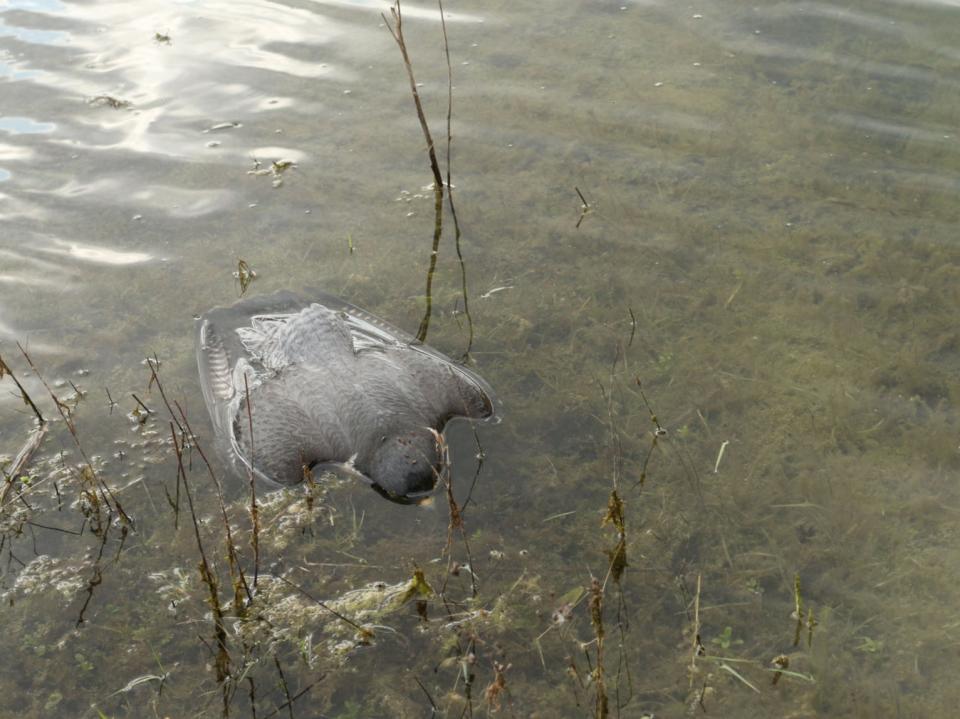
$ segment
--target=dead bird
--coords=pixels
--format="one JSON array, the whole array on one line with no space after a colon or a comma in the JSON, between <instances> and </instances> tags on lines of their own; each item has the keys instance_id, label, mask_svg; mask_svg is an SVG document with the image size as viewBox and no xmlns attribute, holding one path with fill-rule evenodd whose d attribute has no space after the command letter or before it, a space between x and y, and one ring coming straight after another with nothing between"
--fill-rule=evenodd
<instances>
[{"instance_id":1,"label":"dead bird","mask_svg":"<svg viewBox=\"0 0 960 719\"><path fill-rule=\"evenodd\" d=\"M197 357L202 389L220 449L238 470L274 484L291 485L303 480L308 470L337 469L359 474L392 500L409 501L432 490L445 467L439 442L446 423L456 417L485 421L494 418L496 399L490 386L477 374L380 319L336 297L322 293L307 299L285 290L208 311L197 322Z\"/></svg>"}]
</instances>

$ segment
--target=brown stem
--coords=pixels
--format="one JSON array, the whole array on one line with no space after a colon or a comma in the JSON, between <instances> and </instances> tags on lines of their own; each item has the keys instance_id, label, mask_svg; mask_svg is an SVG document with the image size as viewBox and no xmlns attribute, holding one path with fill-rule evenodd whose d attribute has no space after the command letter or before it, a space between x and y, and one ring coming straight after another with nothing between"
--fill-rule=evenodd
<instances>
[{"instance_id":1,"label":"brown stem","mask_svg":"<svg viewBox=\"0 0 960 719\"><path fill-rule=\"evenodd\" d=\"M443 181L436 155L433 139L429 129L417 88L412 66L407 50L402 28L402 17L400 1L396 0L395 4L391 8L391 13L396 25L392 26L385 15L381 14L388 30L391 34L399 47L403 58L420 125L426 140L431 169L437 187L443 187Z\"/></svg>"},{"instance_id":2,"label":"brown stem","mask_svg":"<svg viewBox=\"0 0 960 719\"><path fill-rule=\"evenodd\" d=\"M254 567L253 586L255 590L258 582L260 553L259 542L259 512L257 502L254 472L254 438L252 412L247 374L244 372L244 382L247 414L248 418L250 442L250 453L248 471L248 476L250 488L250 510L252 529L251 541L254 554Z\"/></svg>"},{"instance_id":3,"label":"brown stem","mask_svg":"<svg viewBox=\"0 0 960 719\"><path fill-rule=\"evenodd\" d=\"M5 375L9 375L18 388L25 403L31 407L41 425L45 423L45 420L35 403L25 389L18 380L10 368L0 356L0 379Z\"/></svg>"}]
</instances>

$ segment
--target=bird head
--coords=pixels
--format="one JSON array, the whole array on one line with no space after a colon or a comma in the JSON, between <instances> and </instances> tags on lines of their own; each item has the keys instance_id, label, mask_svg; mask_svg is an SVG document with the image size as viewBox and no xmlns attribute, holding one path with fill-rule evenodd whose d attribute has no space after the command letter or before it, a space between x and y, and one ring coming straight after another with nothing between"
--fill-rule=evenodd
<instances>
[{"instance_id":1,"label":"bird head","mask_svg":"<svg viewBox=\"0 0 960 719\"><path fill-rule=\"evenodd\" d=\"M414 499L431 491L446 469L446 449L441 435L431 428L419 428L400 434L384 437L375 451L365 474L392 499L407 500Z\"/></svg>"}]
</instances>

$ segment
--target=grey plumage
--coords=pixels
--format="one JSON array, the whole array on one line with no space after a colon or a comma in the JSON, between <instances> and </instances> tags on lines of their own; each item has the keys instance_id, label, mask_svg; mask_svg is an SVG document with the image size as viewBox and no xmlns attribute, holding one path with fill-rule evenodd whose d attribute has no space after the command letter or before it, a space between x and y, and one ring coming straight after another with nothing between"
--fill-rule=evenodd
<instances>
[{"instance_id":1,"label":"grey plumage","mask_svg":"<svg viewBox=\"0 0 960 719\"><path fill-rule=\"evenodd\" d=\"M402 498L431 489L441 467L433 430L440 433L451 418L487 419L494 416L494 394L485 381L473 372L376 317L333 296L320 294L308 300L289 292L279 292L208 311L197 323L197 353L202 389L220 447L236 466L272 483L287 485L302 481L305 467L338 466L358 472L393 497ZM251 443L247 396L254 434Z\"/></svg>"}]
</instances>

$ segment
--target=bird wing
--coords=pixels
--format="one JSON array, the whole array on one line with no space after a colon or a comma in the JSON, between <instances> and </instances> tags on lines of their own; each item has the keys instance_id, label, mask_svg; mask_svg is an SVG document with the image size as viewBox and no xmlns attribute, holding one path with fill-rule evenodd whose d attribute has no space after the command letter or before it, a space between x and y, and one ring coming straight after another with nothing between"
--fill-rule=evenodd
<instances>
[{"instance_id":1,"label":"bird wing","mask_svg":"<svg viewBox=\"0 0 960 719\"><path fill-rule=\"evenodd\" d=\"M384 350L389 348L417 343L415 337L380 318L335 296L322 292L311 292L314 301L337 313L349 331L355 352Z\"/></svg>"},{"instance_id":2,"label":"bird wing","mask_svg":"<svg viewBox=\"0 0 960 719\"><path fill-rule=\"evenodd\" d=\"M453 361L437 351L423 345L408 347L410 356L406 363L408 375L421 393L430 401L438 420L437 428L441 428L447 420L456 417L478 420L494 418L496 413L496 398L492 389L484 379L466 367Z\"/></svg>"},{"instance_id":3,"label":"bird wing","mask_svg":"<svg viewBox=\"0 0 960 719\"><path fill-rule=\"evenodd\" d=\"M354 348L357 354L380 354L382 360L397 368L397 373L406 377L406 385L414 396L407 398L415 404L426 400L439 426L452 417L464 417L472 419L488 419L494 417L499 403L492 388L484 379L464 365L456 362L441 352L419 341L411 334L362 309L334 296L321 292L313 292L316 301L340 313L351 335Z\"/></svg>"},{"instance_id":4,"label":"bird wing","mask_svg":"<svg viewBox=\"0 0 960 719\"><path fill-rule=\"evenodd\" d=\"M354 349L349 331L337 313L287 291L246 299L231 306L215 308L204 314L197 323L197 360L203 395L218 435L228 439L232 434L231 425L245 393L254 391L267 378L293 364L312 365L344 361L353 357Z\"/></svg>"},{"instance_id":5,"label":"bird wing","mask_svg":"<svg viewBox=\"0 0 960 719\"><path fill-rule=\"evenodd\" d=\"M229 432L228 406L235 401L236 393L231 358L223 338L215 326L202 318L197 327L197 359L202 392L217 434L225 437Z\"/></svg>"},{"instance_id":6,"label":"bird wing","mask_svg":"<svg viewBox=\"0 0 960 719\"><path fill-rule=\"evenodd\" d=\"M246 351L268 370L279 371L291 365L312 366L344 360L356 352L351 333L339 313L315 303L289 312L252 315L249 325L237 327L236 331Z\"/></svg>"}]
</instances>

